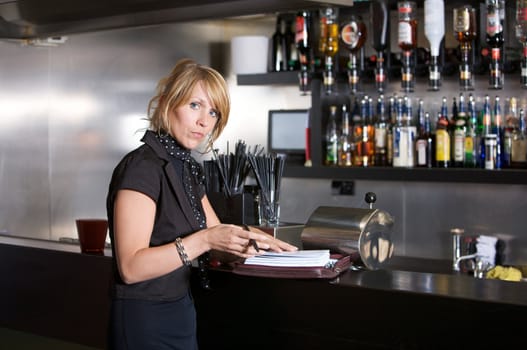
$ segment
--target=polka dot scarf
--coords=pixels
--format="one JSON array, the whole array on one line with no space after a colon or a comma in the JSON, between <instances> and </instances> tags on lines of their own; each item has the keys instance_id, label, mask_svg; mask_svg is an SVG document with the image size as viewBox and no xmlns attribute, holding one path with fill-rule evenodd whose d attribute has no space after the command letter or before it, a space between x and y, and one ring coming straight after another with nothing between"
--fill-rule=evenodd
<instances>
[{"instance_id":1,"label":"polka dot scarf","mask_svg":"<svg viewBox=\"0 0 527 350\"><path fill-rule=\"evenodd\" d=\"M200 165L195 161L191 155L191 151L180 146L175 139L168 135L157 135L157 137L160 142L166 149L168 154L183 162L183 185L189 202L200 230L206 228L206 220L201 206L200 199L197 195L197 188L194 188L195 184L198 186L203 183L203 176Z\"/></svg>"},{"instance_id":2,"label":"polka dot scarf","mask_svg":"<svg viewBox=\"0 0 527 350\"><path fill-rule=\"evenodd\" d=\"M182 182L196 221L198 225L198 229L202 229L206 228L206 218L203 211L196 186L204 186L204 176L200 165L191 155L191 151L180 146L176 140L169 135L163 135L155 134L161 144L166 149L168 154L176 159L181 161L183 166L182 177ZM201 284L204 289L210 289L210 284L207 273L207 268L210 258L207 252L198 257L198 264L200 275L200 280Z\"/></svg>"}]
</instances>

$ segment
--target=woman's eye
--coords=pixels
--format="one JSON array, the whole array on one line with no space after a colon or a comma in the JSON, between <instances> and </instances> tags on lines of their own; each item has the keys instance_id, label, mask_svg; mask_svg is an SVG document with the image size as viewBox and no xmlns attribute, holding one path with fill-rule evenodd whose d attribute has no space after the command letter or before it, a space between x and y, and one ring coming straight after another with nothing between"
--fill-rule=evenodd
<instances>
[{"instance_id":1,"label":"woman's eye","mask_svg":"<svg viewBox=\"0 0 527 350\"><path fill-rule=\"evenodd\" d=\"M190 108L195 110L199 109L200 105L199 103L195 102L190 102Z\"/></svg>"},{"instance_id":2,"label":"woman's eye","mask_svg":"<svg viewBox=\"0 0 527 350\"><path fill-rule=\"evenodd\" d=\"M220 115L219 114L216 110L211 110L209 113L211 117L216 118Z\"/></svg>"}]
</instances>

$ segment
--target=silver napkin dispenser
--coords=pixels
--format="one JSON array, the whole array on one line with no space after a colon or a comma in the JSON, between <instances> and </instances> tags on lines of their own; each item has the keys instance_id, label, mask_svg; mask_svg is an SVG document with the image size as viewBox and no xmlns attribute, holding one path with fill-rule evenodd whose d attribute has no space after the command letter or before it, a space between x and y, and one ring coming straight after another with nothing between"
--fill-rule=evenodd
<instances>
[{"instance_id":1,"label":"silver napkin dispenser","mask_svg":"<svg viewBox=\"0 0 527 350\"><path fill-rule=\"evenodd\" d=\"M308 220L301 234L303 249L328 249L332 252L353 255L359 255L362 262L367 268L373 270L381 268L393 256L394 250L392 235L394 220L390 213L377 209L369 209L322 206L314 211Z\"/></svg>"}]
</instances>

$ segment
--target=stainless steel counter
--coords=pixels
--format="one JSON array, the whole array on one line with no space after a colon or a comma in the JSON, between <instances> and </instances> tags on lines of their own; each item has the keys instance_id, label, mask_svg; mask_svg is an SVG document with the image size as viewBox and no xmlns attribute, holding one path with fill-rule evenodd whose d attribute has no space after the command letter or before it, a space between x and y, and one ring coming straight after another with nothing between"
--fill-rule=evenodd
<instances>
[{"instance_id":1,"label":"stainless steel counter","mask_svg":"<svg viewBox=\"0 0 527 350\"><path fill-rule=\"evenodd\" d=\"M198 313L200 349L268 349L270 345L275 349L347 349L352 345L363 344L359 348L373 349L426 348L432 341L445 346L485 344L490 340L482 338L466 338L467 343L458 342L452 329L459 326L466 332L479 331L482 323L498 326L505 320L511 334L500 345L511 343L523 335L515 329L524 323L527 312L527 284L523 282L508 282L493 280L479 280L469 276L449 273L449 261L396 257L390 262L390 270L364 271L347 271L335 280L272 279L236 275L226 270L209 270L213 291L204 291L200 288L197 273L192 274L193 293ZM0 326L104 349L109 308L108 287L111 270L110 251L106 251L104 256L92 256L80 253L80 247L71 244L0 236L0 271L4 287L0 289ZM260 338L263 329L266 339Z\"/></svg>"},{"instance_id":2,"label":"stainless steel counter","mask_svg":"<svg viewBox=\"0 0 527 350\"><path fill-rule=\"evenodd\" d=\"M77 242L73 241L69 242L54 241L41 239L30 238L16 237L5 234L0 234L0 244L4 244L16 246L36 248L64 252L81 253L80 246ZM111 248L106 248L104 251L104 256L112 256Z\"/></svg>"}]
</instances>

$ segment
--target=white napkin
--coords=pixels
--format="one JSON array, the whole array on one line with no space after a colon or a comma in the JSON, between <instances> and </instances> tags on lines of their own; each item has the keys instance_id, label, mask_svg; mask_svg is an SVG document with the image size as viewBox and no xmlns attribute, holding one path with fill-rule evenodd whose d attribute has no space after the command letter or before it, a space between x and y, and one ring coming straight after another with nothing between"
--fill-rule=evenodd
<instances>
[{"instance_id":1,"label":"white napkin","mask_svg":"<svg viewBox=\"0 0 527 350\"><path fill-rule=\"evenodd\" d=\"M484 263L488 264L488 266L495 266L496 250L496 244L498 240L496 237L490 236L480 235L476 240L476 245L477 255L481 260Z\"/></svg>"}]
</instances>

